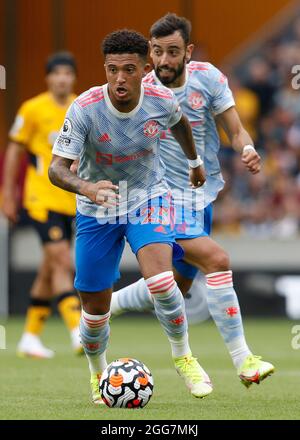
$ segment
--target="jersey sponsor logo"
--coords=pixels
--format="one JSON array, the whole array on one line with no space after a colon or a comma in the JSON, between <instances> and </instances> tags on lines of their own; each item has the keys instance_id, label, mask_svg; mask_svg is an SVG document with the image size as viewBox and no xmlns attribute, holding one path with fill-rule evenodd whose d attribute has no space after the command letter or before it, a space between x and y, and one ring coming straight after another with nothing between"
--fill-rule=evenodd
<instances>
[{"instance_id":1,"label":"jersey sponsor logo","mask_svg":"<svg viewBox=\"0 0 300 440\"><path fill-rule=\"evenodd\" d=\"M158 134L159 130L157 121L151 120L145 123L143 131L145 135L146 136L151 138L155 137Z\"/></svg>"},{"instance_id":2,"label":"jersey sponsor logo","mask_svg":"<svg viewBox=\"0 0 300 440\"><path fill-rule=\"evenodd\" d=\"M113 156L115 155L100 152L96 152L96 163L99 164L111 166L115 163L122 163L130 161L133 161L146 156L153 153L152 149L148 150L146 150L135 153L130 155L124 156Z\"/></svg>"},{"instance_id":3,"label":"jersey sponsor logo","mask_svg":"<svg viewBox=\"0 0 300 440\"><path fill-rule=\"evenodd\" d=\"M103 165L107 165L111 166L113 163L113 156L112 154L108 154L100 152L96 152L96 162L97 164L101 163Z\"/></svg>"},{"instance_id":4,"label":"jersey sponsor logo","mask_svg":"<svg viewBox=\"0 0 300 440\"><path fill-rule=\"evenodd\" d=\"M70 120L71 119L66 118L64 122L64 124L62 130L62 134L66 136L70 135L72 131L72 124Z\"/></svg>"},{"instance_id":5,"label":"jersey sponsor logo","mask_svg":"<svg viewBox=\"0 0 300 440\"><path fill-rule=\"evenodd\" d=\"M195 110L200 109L204 104L204 99L200 92L194 92L190 94L188 98L188 102L191 108L192 108Z\"/></svg>"},{"instance_id":6,"label":"jersey sponsor logo","mask_svg":"<svg viewBox=\"0 0 300 440\"><path fill-rule=\"evenodd\" d=\"M111 139L108 133L105 133L101 135L98 138L98 142L111 142Z\"/></svg>"}]
</instances>

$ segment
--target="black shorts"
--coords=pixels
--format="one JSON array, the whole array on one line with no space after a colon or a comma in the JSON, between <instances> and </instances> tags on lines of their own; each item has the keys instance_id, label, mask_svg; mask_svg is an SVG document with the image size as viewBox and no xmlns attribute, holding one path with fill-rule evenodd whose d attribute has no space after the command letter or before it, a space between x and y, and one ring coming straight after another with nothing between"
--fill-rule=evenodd
<instances>
[{"instance_id":1,"label":"black shorts","mask_svg":"<svg viewBox=\"0 0 300 440\"><path fill-rule=\"evenodd\" d=\"M70 241L72 237L73 233L73 225L74 217L66 215L51 211L48 212L48 218L46 222L40 222L36 220L31 217L27 210L26 215L28 224L32 225L38 234L43 244L53 242L58 242L62 240L66 240Z\"/></svg>"}]
</instances>

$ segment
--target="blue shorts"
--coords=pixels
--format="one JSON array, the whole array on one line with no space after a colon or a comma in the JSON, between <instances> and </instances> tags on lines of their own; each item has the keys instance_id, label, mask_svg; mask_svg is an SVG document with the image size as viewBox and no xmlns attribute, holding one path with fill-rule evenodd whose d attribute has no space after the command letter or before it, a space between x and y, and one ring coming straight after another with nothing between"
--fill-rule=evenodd
<instances>
[{"instance_id":1,"label":"blue shorts","mask_svg":"<svg viewBox=\"0 0 300 440\"><path fill-rule=\"evenodd\" d=\"M97 292L112 287L114 282L120 277L119 265L126 238L132 250L136 255L140 248L152 243L165 243L173 246L173 258L183 258L183 249L175 243L174 220L174 209L170 195L164 195L149 200L135 211L116 219L115 224L98 222L96 218L85 216L77 212L76 219L75 264L76 271L75 282L75 288L84 292Z\"/></svg>"},{"instance_id":2,"label":"blue shorts","mask_svg":"<svg viewBox=\"0 0 300 440\"><path fill-rule=\"evenodd\" d=\"M209 204L203 211L190 211L181 209L176 209L175 234L176 240L191 239L193 238L209 236L211 232L212 225L213 211L212 204ZM173 259L173 265L178 272L187 279L194 279L197 273L198 269L194 266L184 261L184 259L177 260Z\"/></svg>"}]
</instances>

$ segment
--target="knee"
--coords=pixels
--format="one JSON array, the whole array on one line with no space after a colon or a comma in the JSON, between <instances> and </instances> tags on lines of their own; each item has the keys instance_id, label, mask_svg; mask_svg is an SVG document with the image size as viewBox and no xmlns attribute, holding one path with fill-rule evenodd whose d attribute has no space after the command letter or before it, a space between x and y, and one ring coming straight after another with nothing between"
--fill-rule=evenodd
<instances>
[{"instance_id":1,"label":"knee","mask_svg":"<svg viewBox=\"0 0 300 440\"><path fill-rule=\"evenodd\" d=\"M211 263L210 273L226 271L230 269L230 259L227 253L226 253L223 249L216 253L215 252L213 259Z\"/></svg>"},{"instance_id":2,"label":"knee","mask_svg":"<svg viewBox=\"0 0 300 440\"><path fill-rule=\"evenodd\" d=\"M63 271L66 272L71 272L73 269L73 267L70 253L66 251L62 253L54 259L53 263L57 270Z\"/></svg>"},{"instance_id":3,"label":"knee","mask_svg":"<svg viewBox=\"0 0 300 440\"><path fill-rule=\"evenodd\" d=\"M82 307L83 310L87 313L93 315L106 315L110 310L110 309L100 304L93 304L95 303L81 301Z\"/></svg>"},{"instance_id":4,"label":"knee","mask_svg":"<svg viewBox=\"0 0 300 440\"><path fill-rule=\"evenodd\" d=\"M70 251L69 247L57 245L53 245L51 249L49 250L48 251L48 257L53 271L72 271L72 260Z\"/></svg>"},{"instance_id":5,"label":"knee","mask_svg":"<svg viewBox=\"0 0 300 440\"><path fill-rule=\"evenodd\" d=\"M50 263L48 264L43 264L40 268L39 270L36 278L39 282L44 283L48 283L51 275L51 265Z\"/></svg>"},{"instance_id":6,"label":"knee","mask_svg":"<svg viewBox=\"0 0 300 440\"><path fill-rule=\"evenodd\" d=\"M108 289L101 292L90 293L82 292L78 291L79 296L81 301L82 309L87 313L93 315L105 315L110 311L111 289Z\"/></svg>"},{"instance_id":7,"label":"knee","mask_svg":"<svg viewBox=\"0 0 300 440\"><path fill-rule=\"evenodd\" d=\"M50 282L51 274L51 262L49 258L45 257L44 257L43 261L40 266L35 280L38 283L47 284Z\"/></svg>"}]
</instances>

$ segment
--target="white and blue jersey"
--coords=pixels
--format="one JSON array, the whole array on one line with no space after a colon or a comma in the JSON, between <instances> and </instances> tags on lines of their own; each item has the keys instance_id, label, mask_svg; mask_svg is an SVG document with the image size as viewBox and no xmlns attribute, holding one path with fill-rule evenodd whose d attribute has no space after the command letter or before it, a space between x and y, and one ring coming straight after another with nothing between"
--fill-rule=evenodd
<instances>
[{"instance_id":1,"label":"white and blue jersey","mask_svg":"<svg viewBox=\"0 0 300 440\"><path fill-rule=\"evenodd\" d=\"M189 185L189 175L185 165L185 158L177 142L169 130L163 132L161 136L161 159L166 165L166 179L171 189L175 204L176 215L175 220L175 234L176 240L193 238L210 235L212 222L212 202L216 199L219 192L224 187L224 183L218 158L220 143L214 117L235 105L232 93L228 85L227 79L213 64L193 61L186 66L186 80L183 86L172 89L179 102L183 112L188 118L192 126L193 135L198 153L204 161L204 165L206 173L206 183L200 188L192 190ZM173 260L173 264L177 271L187 278L194 279L198 269L183 260ZM153 70L144 79L145 84L161 84Z\"/></svg>"},{"instance_id":2,"label":"white and blue jersey","mask_svg":"<svg viewBox=\"0 0 300 440\"><path fill-rule=\"evenodd\" d=\"M153 85L145 85L141 87L141 93L138 105L129 113L121 113L111 103L106 85L90 89L77 98L68 110L64 124L53 148L53 154L74 160L79 159L78 177L91 182L109 180L121 187L125 183L126 189L122 196L118 210L105 208L97 205L87 198L80 195L77 196L76 232L75 249L75 266L76 270L75 287L81 292L98 292L111 287L120 276L119 265L126 238L135 254L144 246L155 243L164 243L173 247L175 254L182 250L175 244L174 221L174 210L168 186L163 176L165 171L160 162L160 136L162 131L174 125L180 120L182 113L174 94L166 88ZM189 167L186 159L185 166Z\"/></svg>"},{"instance_id":3,"label":"white and blue jersey","mask_svg":"<svg viewBox=\"0 0 300 440\"><path fill-rule=\"evenodd\" d=\"M214 117L235 105L232 93L228 85L227 79L213 64L193 61L186 66L186 80L183 86L172 89L179 102L182 110L192 125L193 135L198 153L204 161L204 165L206 173L206 182L201 188L194 190L190 189L188 171L186 167L186 159L181 149L169 130L164 131L161 136L161 158L166 166L166 179L171 189L176 205L182 205L182 193L184 198L183 203L189 210L202 210L216 199L219 191L224 187L224 181L221 173L218 155L220 144ZM161 84L153 69L144 79L144 84Z\"/></svg>"},{"instance_id":4,"label":"white and blue jersey","mask_svg":"<svg viewBox=\"0 0 300 440\"><path fill-rule=\"evenodd\" d=\"M177 101L172 91L164 87L146 84L142 86L138 105L129 113L119 112L112 104L108 94L107 84L100 87L95 87L80 95L73 103L68 110L64 124L56 141L53 148L53 154L74 160L79 159L78 174L80 178L92 182L96 182L100 180L109 180L125 190L120 193L121 199L117 210L96 205L85 196L77 195L77 210L83 215L106 219L123 215L136 209L149 199L162 195L168 191L168 186L164 178L164 167L161 166L159 156L161 132L175 125L180 120L182 113ZM187 160L185 158L185 168L188 169Z\"/></svg>"}]
</instances>

